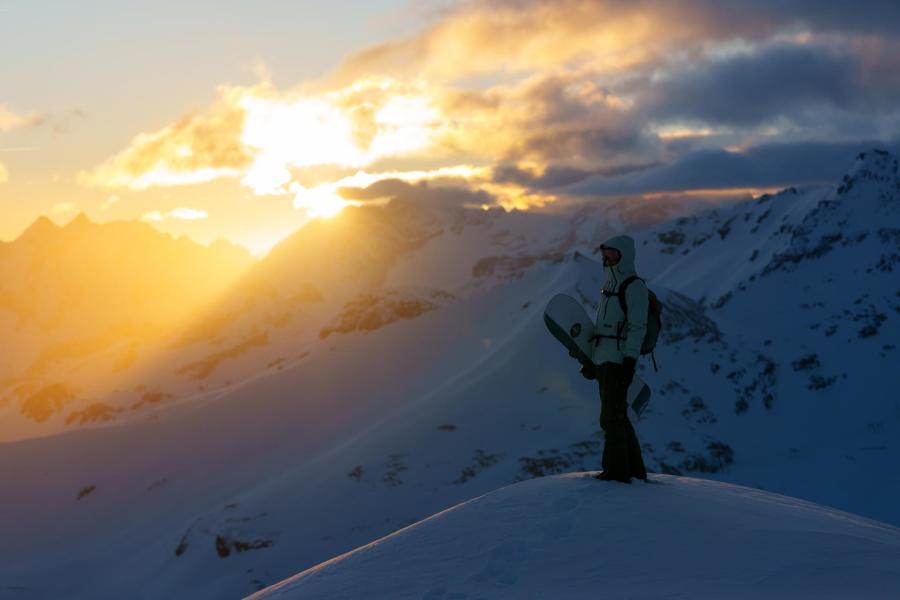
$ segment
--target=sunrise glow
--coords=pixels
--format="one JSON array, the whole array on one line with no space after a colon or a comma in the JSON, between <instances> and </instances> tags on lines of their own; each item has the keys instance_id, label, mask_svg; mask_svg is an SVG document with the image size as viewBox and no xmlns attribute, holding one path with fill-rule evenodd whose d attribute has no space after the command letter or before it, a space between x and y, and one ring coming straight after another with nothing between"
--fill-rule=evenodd
<instances>
[{"instance_id":1,"label":"sunrise glow","mask_svg":"<svg viewBox=\"0 0 900 600\"><path fill-rule=\"evenodd\" d=\"M105 99L103 93L65 109L42 106L41 95L0 98L0 193L25 200L12 203L0 235L12 240L39 214L68 215L83 211L98 219L140 219L207 243L220 236L260 251L259 240L283 237L310 218L338 215L348 204L390 201L391 179L455 195L465 204L521 210L546 209L561 201L629 195L654 198L674 191L712 197L744 189L772 189L791 180L789 165L762 157L782 145L810 143L822 158L807 180L823 181L838 161L829 162L831 144L844 144L851 155L862 137L890 136L894 126L888 84L892 79L894 50L888 38L847 33L843 37L803 16L799 21L737 7L715 9L702 3L637 5L565 0L552 3L452 3L428 19L407 15L386 30L362 27L326 52L274 51L294 46L295 36L259 53L239 46L241 38L192 40L189 47L210 43L211 63L191 74L189 61L161 60L153 81L180 82L168 86L150 82L137 67L118 90L129 99ZM181 206L205 212L207 219L178 218L173 211ZM722 152L729 168L703 164ZM139 38L136 22L120 25ZM72 95L62 90L52 96L62 100ZM305 4L285 12L313 10Z\"/></svg>"},{"instance_id":2,"label":"sunrise glow","mask_svg":"<svg viewBox=\"0 0 900 600\"><path fill-rule=\"evenodd\" d=\"M4 598L281 598L702 598L900 598L900 461L897 360L900 331L900 7L897 0L640 0L326 0L235 2L164 0L0 0L0 524L0 595Z\"/></svg>"},{"instance_id":3,"label":"sunrise glow","mask_svg":"<svg viewBox=\"0 0 900 600\"><path fill-rule=\"evenodd\" d=\"M291 191L295 194L293 202L296 208L305 210L310 218L325 217L331 217L339 213L343 208L351 203L341 198L335 191L332 186L324 186L308 189L295 182L291 187Z\"/></svg>"}]
</instances>

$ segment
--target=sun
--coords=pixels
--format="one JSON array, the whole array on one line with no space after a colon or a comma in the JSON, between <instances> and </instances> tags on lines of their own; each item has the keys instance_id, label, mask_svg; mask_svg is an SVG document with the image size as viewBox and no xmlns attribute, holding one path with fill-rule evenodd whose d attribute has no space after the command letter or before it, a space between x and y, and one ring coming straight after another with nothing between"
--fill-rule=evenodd
<instances>
[{"instance_id":1,"label":"sun","mask_svg":"<svg viewBox=\"0 0 900 600\"><path fill-rule=\"evenodd\" d=\"M282 193L293 182L291 169L321 166L335 166L347 168L362 168L381 159L411 156L426 149L432 143L440 113L425 89L401 89L397 82L389 79L375 78L343 89L312 96L288 99L251 91L244 94L237 103L243 117L240 145L252 155L252 161L243 172L242 185L252 188L258 195L276 195ZM346 204L337 197L311 199L323 214L335 214Z\"/></svg>"},{"instance_id":2,"label":"sun","mask_svg":"<svg viewBox=\"0 0 900 600\"><path fill-rule=\"evenodd\" d=\"M295 193L294 202L294 208L305 209L310 218L325 217L332 217L336 215L345 207L353 203L345 200L339 196L331 185L323 185L313 188L306 188L295 182L290 189Z\"/></svg>"}]
</instances>

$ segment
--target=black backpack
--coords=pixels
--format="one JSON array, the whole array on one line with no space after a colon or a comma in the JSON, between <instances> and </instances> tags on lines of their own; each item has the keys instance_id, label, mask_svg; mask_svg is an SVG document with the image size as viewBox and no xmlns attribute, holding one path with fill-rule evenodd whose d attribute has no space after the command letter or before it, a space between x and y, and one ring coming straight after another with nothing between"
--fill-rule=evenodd
<instances>
[{"instance_id":1,"label":"black backpack","mask_svg":"<svg viewBox=\"0 0 900 600\"><path fill-rule=\"evenodd\" d=\"M660 332L662 328L661 317L662 305L654 292L648 288L648 303L647 326L645 337L641 345L640 354L651 354L655 371L658 370L653 352L657 343ZM627 320L627 307L625 299L625 292L629 284L636 279L644 280L636 275L632 275L624 280L620 285L617 292L604 292L605 296L614 295L618 296L620 306Z\"/></svg>"}]
</instances>

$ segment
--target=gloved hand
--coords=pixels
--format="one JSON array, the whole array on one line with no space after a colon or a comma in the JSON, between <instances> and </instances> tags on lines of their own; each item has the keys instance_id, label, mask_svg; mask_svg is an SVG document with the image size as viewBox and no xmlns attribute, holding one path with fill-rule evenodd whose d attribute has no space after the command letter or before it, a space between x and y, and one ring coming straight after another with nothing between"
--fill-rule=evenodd
<instances>
[{"instance_id":1,"label":"gloved hand","mask_svg":"<svg viewBox=\"0 0 900 600\"><path fill-rule=\"evenodd\" d=\"M596 378L596 366L592 364L588 364L583 366L580 372L586 379L591 380Z\"/></svg>"},{"instance_id":2,"label":"gloved hand","mask_svg":"<svg viewBox=\"0 0 900 600\"><path fill-rule=\"evenodd\" d=\"M636 365L636 358L626 356L623 360L623 374L624 380L629 387L632 382L634 377Z\"/></svg>"}]
</instances>

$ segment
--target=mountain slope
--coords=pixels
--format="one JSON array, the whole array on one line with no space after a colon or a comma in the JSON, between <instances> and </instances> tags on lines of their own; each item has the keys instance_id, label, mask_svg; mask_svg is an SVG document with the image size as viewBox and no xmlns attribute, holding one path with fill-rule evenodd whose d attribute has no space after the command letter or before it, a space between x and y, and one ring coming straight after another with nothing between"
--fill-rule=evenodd
<instances>
[{"instance_id":1,"label":"mountain slope","mask_svg":"<svg viewBox=\"0 0 900 600\"><path fill-rule=\"evenodd\" d=\"M18 515L7 531L15 543L0 549L5 578L43 598L75 593L113 597L127 594L139 580L147 597L218 597L246 594L448 507L513 481L598 467L602 444L596 383L585 381L542 324L542 308L554 293L570 293L591 309L604 276L591 254L596 244L624 227L610 206L587 206L562 215L474 212L457 222L450 213L435 213L441 232L411 250L401 243L386 253L384 282L316 305L309 320L297 322L311 300L293 300L276 286L299 264L286 261L247 306L235 298L234 326L201 328L159 365L160 381L181 381L181 393L99 426L0 446L1 513ZM898 524L900 415L892 392L899 384L889 345L897 336L892 272L871 269L894 241L877 231L900 227L891 211L864 216L893 200L894 178L880 175L869 184L854 183L848 194L833 189L789 191L629 232L638 239L638 267L664 302L664 330L657 354L659 373L643 361L639 367L655 393L645 416L636 425L649 469L661 473L694 474L769 489ZM800 227L814 246L847 218L850 232L871 231L860 243L813 253L762 275L765 266L793 247L793 232ZM662 252L673 229L681 229L691 251ZM820 220L822 201L845 216ZM884 317L853 320L870 311L864 292ZM372 231L389 232L391 219L382 213ZM336 271L367 268L353 259ZM833 272L850 277L853 295ZM751 228L772 207L756 233ZM442 281L444 264L455 266Z\"/></svg>"},{"instance_id":2,"label":"mountain slope","mask_svg":"<svg viewBox=\"0 0 900 600\"><path fill-rule=\"evenodd\" d=\"M216 303L254 262L245 250L221 240L207 247L154 230L150 225L138 222L93 223L82 214L62 228L42 216L15 241L0 244L0 335L9 351L0 354L0 439L12 439L56 432L73 421L105 420L117 407L98 402L119 386L145 384L149 381L129 381L128 371L144 368L179 337L194 317ZM141 393L158 393L147 386ZM137 398L129 398L119 404L129 404Z\"/></svg>"},{"instance_id":3,"label":"mountain slope","mask_svg":"<svg viewBox=\"0 0 900 600\"><path fill-rule=\"evenodd\" d=\"M249 597L255 600L282 599L420 598L437 599L478 597L505 598L687 597L696 598L886 598L900 595L900 529L800 500L733 485L660 475L651 476L651 483L628 486L589 479L579 472L511 485L470 500L310 569Z\"/></svg>"},{"instance_id":4,"label":"mountain slope","mask_svg":"<svg viewBox=\"0 0 900 600\"><path fill-rule=\"evenodd\" d=\"M627 207L621 202L579 209L573 216L564 211L533 212L465 209L451 202L429 202L401 195L384 206L349 207L338 218L315 220L276 246L268 256L250 267L250 257L221 241L207 248L157 232L145 223L118 222L96 225L82 215L62 229L43 217L17 240L0 246L0 272L7 282L0 289L0 330L17 350L0 358L0 439L15 440L81 427L108 426L141 417L148 407L187 401L303 359L320 336L376 327L509 283L537 264L560 259L578 245L579 235L606 235L612 223L622 224ZM628 209L644 220L661 217L678 207L653 204L652 211Z\"/></svg>"},{"instance_id":5,"label":"mountain slope","mask_svg":"<svg viewBox=\"0 0 900 600\"><path fill-rule=\"evenodd\" d=\"M900 478L895 469L900 416L896 402L900 373L895 368L900 327L900 290L894 270L900 258L900 173L896 156L876 150L860 154L840 184L834 188L792 189L645 231L639 235L641 251L653 265L651 285L669 286L700 301L732 345L758 353L752 361L735 360L732 354L698 347L696 360L683 365L691 374L687 386L706 399L703 388L693 386L701 377L732 386L733 412L741 417L727 438L738 456L753 453L754 460L736 460L729 470L729 479L819 500L890 521L900 490ZM869 498L866 508L847 504L850 497ZM761 411L769 413L765 426L759 420ZM831 482L838 472L844 488ZM665 265L661 257L675 255L676 259ZM765 443L760 444L759 431L766 431Z\"/></svg>"},{"instance_id":6,"label":"mountain slope","mask_svg":"<svg viewBox=\"0 0 900 600\"><path fill-rule=\"evenodd\" d=\"M515 480L598 467L602 442L597 433L598 403L595 384L583 380L566 354L550 339L540 319L543 304L557 291L588 295L602 280L597 262L577 255L557 263L539 264L512 283L376 329L330 334L301 361L193 401L160 406L149 414L152 420L19 443L0 453L0 476L14 484L0 500L1 509L21 516L8 533L22 543L0 552L10 578L48 598L72 588L110 597L126 593L132 581L140 580L148 597L220 597L249 592L469 498ZM651 470L696 473L789 490L869 514L896 514L884 503L897 496L897 486L883 477L874 481L867 468L820 480L792 477L786 468L742 476L742 469L773 464L769 453L795 442L781 434L780 412L757 406L742 415L734 414L731 382L694 367L703 352L731 355L737 364L751 364L757 354L735 346L702 306L674 292L659 289L669 311L659 354L662 372L643 371L656 393L648 415L636 424ZM803 453L793 461L827 471L832 463L831 450L801 444ZM92 581L44 578L48 562L94 574ZM847 415L839 411L819 423L826 436L844 426ZM896 460L897 450L891 446L864 462ZM54 541L60 529L79 544L77 550ZM63 455L64 465L38 468ZM113 557L128 554L127 565ZM759 444L764 431L768 446Z\"/></svg>"}]
</instances>

